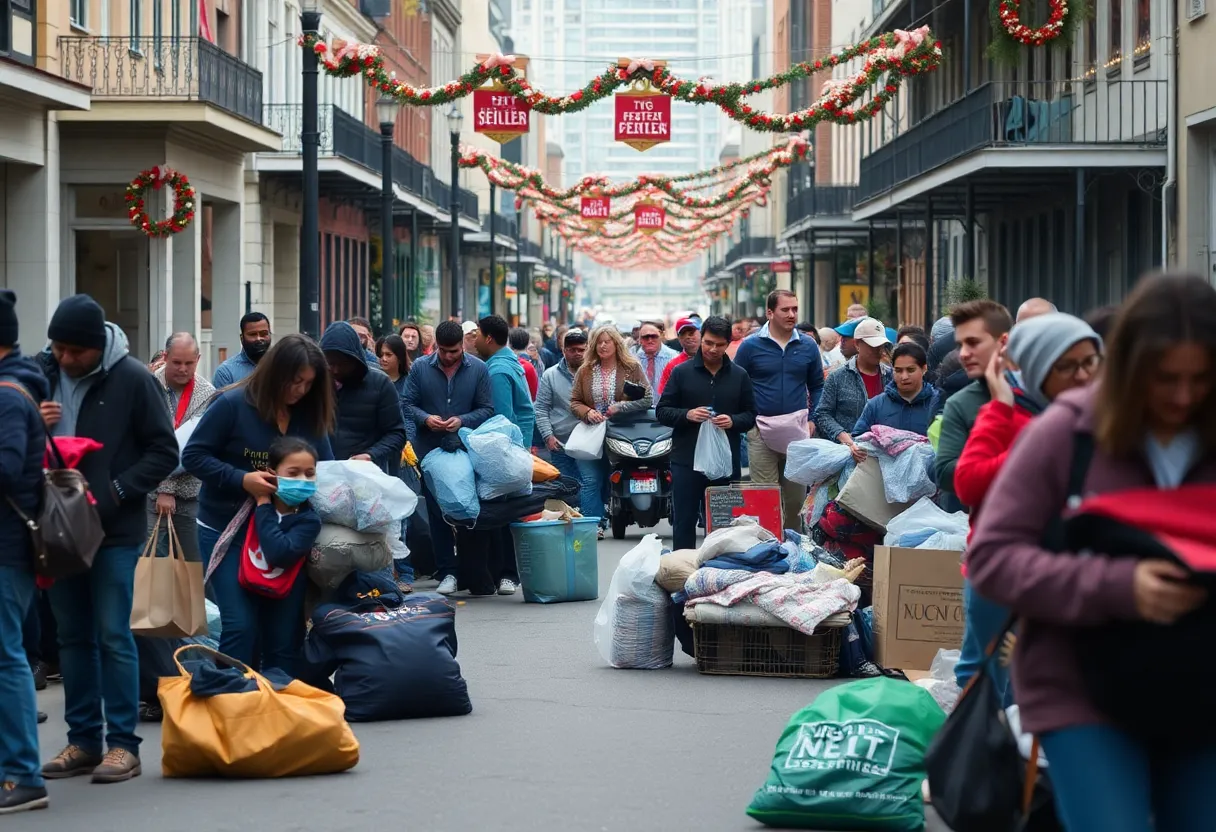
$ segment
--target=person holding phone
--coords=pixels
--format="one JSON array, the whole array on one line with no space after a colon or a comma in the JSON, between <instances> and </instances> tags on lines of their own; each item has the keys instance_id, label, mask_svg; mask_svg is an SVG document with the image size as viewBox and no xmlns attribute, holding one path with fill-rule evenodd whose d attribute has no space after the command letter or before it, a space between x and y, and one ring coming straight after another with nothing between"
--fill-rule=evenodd
<instances>
[{"instance_id":1,"label":"person holding phone","mask_svg":"<svg viewBox=\"0 0 1216 832\"><path fill-rule=\"evenodd\" d=\"M273 345L248 378L220 394L204 415L181 456L184 469L201 481L198 519L200 548L212 573L209 583L221 612L220 651L255 668L277 667L290 670L295 655L292 646L281 639L258 638L266 632L281 632L268 621L269 607L263 598L241 587L238 577L240 557L249 520L230 530L238 514L250 515L244 504L274 497L279 486L277 477L270 469L272 443L286 435L304 440L316 449L318 462L334 459L329 438L335 423L335 394L327 360L317 344L302 334L290 334ZM230 541L225 547L217 546L223 534Z\"/></svg>"}]
</instances>

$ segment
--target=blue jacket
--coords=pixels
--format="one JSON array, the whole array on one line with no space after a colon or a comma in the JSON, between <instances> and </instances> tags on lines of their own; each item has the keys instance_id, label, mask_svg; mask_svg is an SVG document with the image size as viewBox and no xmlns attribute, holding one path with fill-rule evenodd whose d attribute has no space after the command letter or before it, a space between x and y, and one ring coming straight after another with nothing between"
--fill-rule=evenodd
<instances>
[{"instance_id":1,"label":"blue jacket","mask_svg":"<svg viewBox=\"0 0 1216 832\"><path fill-rule=\"evenodd\" d=\"M317 513L306 502L295 514L288 514L280 518L274 504L258 505L254 513L254 520L260 547L268 565L272 567L286 569L292 566L310 553L321 529L321 522Z\"/></svg>"},{"instance_id":2,"label":"blue jacket","mask_svg":"<svg viewBox=\"0 0 1216 832\"><path fill-rule=\"evenodd\" d=\"M522 431L525 445L531 445L535 426L535 416L534 407L526 381L526 377L518 356L507 347L498 351L485 362L489 374L491 393L495 414L505 416Z\"/></svg>"},{"instance_id":3,"label":"blue jacket","mask_svg":"<svg viewBox=\"0 0 1216 832\"><path fill-rule=\"evenodd\" d=\"M431 414L446 419L455 416L460 418L463 427L474 429L494 415L494 410L488 370L481 360L466 354L451 380L439 365L439 353L419 358L412 366L407 381L402 405L408 433L416 455L419 461L446 440L450 446L447 450L457 450L463 447L456 433L434 432L424 423Z\"/></svg>"},{"instance_id":4,"label":"blue jacket","mask_svg":"<svg viewBox=\"0 0 1216 832\"><path fill-rule=\"evenodd\" d=\"M757 415L767 417L785 415L801 410L813 411L818 405L824 382L822 361L818 347L812 339L795 330L784 351L770 336L767 323L759 332L744 338L733 361L751 377L755 398Z\"/></svg>"},{"instance_id":5,"label":"blue jacket","mask_svg":"<svg viewBox=\"0 0 1216 832\"><path fill-rule=\"evenodd\" d=\"M28 569L33 566L30 533L25 523L8 502L10 497L28 517L34 517L39 507L45 442L45 428L37 406L29 401L21 391L5 385L0 387L0 423L5 427L0 433L0 565ZM33 360L21 355L19 348L15 348L0 361L0 380L21 385L35 401L40 402L49 397L50 388L45 376Z\"/></svg>"},{"instance_id":6,"label":"blue jacket","mask_svg":"<svg viewBox=\"0 0 1216 832\"><path fill-rule=\"evenodd\" d=\"M851 432L854 438L868 431L875 425L881 425L926 436L933 416L937 392L932 385L925 383L921 390L911 402L906 401L897 390L894 380L885 387L884 392L868 401Z\"/></svg>"},{"instance_id":7,"label":"blue jacket","mask_svg":"<svg viewBox=\"0 0 1216 832\"><path fill-rule=\"evenodd\" d=\"M341 460L360 454L368 454L374 463L387 473L395 476L399 470L402 451L406 441L406 431L400 404L400 396L392 381L378 366L373 369L360 364L361 374L346 380L335 393L336 411L335 428L330 440L334 455ZM352 325L340 321L329 325L321 337L320 346L324 352L344 355L357 362L364 362L365 352Z\"/></svg>"},{"instance_id":8,"label":"blue jacket","mask_svg":"<svg viewBox=\"0 0 1216 832\"><path fill-rule=\"evenodd\" d=\"M246 399L247 390L243 387L221 392L203 416L182 453L182 466L202 483L199 499L199 522L221 533L248 497L242 486L243 475L267 464L270 445L280 434L277 426L263 421L252 404ZM299 437L311 443L318 452L318 461L328 461L334 458L328 435L313 435L311 425L303 424L297 412L292 411L286 435Z\"/></svg>"},{"instance_id":9,"label":"blue jacket","mask_svg":"<svg viewBox=\"0 0 1216 832\"><path fill-rule=\"evenodd\" d=\"M246 354L243 349L234 356L225 360L215 371L212 381L213 386L218 390L236 383L251 375L256 365Z\"/></svg>"}]
</instances>

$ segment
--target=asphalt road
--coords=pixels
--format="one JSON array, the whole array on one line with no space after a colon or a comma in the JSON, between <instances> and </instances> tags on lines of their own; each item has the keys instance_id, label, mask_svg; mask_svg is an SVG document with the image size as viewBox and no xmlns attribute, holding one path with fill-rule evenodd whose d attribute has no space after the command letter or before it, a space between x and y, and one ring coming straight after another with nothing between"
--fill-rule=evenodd
<instances>
[{"instance_id":1,"label":"asphalt road","mask_svg":"<svg viewBox=\"0 0 1216 832\"><path fill-rule=\"evenodd\" d=\"M458 607L459 658L475 708L468 717L355 725L362 759L353 772L325 777L260 781L165 780L160 775L159 725L142 725L144 776L122 785L93 785L85 778L50 783L51 810L5 817L4 832L87 830L91 832L206 832L232 830L267 832L400 829L415 832L644 832L757 830L763 828L743 814L753 793L765 778L776 741L791 714L835 682L704 676L677 648L674 668L651 671L613 670L601 661L590 634L599 602L546 605L524 604L520 596L470 600ZM39 731L44 759L64 744L62 687L54 683L39 699L51 718ZM600 545L600 586L605 592L616 562L642 535L632 528L629 541ZM935 822L930 832L947 832Z\"/></svg>"}]
</instances>

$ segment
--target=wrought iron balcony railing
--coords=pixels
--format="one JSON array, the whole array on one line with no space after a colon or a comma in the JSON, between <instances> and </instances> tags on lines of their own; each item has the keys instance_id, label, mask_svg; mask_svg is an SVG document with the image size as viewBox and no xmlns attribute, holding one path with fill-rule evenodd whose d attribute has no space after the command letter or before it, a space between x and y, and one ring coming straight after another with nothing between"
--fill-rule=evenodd
<instances>
[{"instance_id":1,"label":"wrought iron balcony railing","mask_svg":"<svg viewBox=\"0 0 1216 832\"><path fill-rule=\"evenodd\" d=\"M205 102L251 122L262 124L263 73L204 39L193 37L72 36L59 38L60 65L63 78L91 87L94 99L143 101L151 99Z\"/></svg>"},{"instance_id":2,"label":"wrought iron balcony railing","mask_svg":"<svg viewBox=\"0 0 1216 832\"><path fill-rule=\"evenodd\" d=\"M771 256L776 253L775 244L772 238L745 237L730 248L722 262L725 267L742 258L752 256Z\"/></svg>"},{"instance_id":3,"label":"wrought iron balcony railing","mask_svg":"<svg viewBox=\"0 0 1216 832\"><path fill-rule=\"evenodd\" d=\"M791 225L800 220L812 217L849 217L856 202L857 186L828 186L813 186L791 196L788 202L786 224Z\"/></svg>"}]
</instances>

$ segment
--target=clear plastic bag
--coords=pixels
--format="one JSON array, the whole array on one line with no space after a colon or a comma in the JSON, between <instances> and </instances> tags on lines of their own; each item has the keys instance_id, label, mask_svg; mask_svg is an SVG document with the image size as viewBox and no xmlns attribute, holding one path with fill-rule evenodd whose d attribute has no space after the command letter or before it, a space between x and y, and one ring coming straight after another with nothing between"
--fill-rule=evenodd
<instances>
[{"instance_id":1,"label":"clear plastic bag","mask_svg":"<svg viewBox=\"0 0 1216 832\"><path fill-rule=\"evenodd\" d=\"M829 440L810 438L790 443L787 452L785 475L787 479L808 486L815 486L839 475L845 468L852 458L850 449L846 446Z\"/></svg>"},{"instance_id":2,"label":"clear plastic bag","mask_svg":"<svg viewBox=\"0 0 1216 832\"><path fill-rule=\"evenodd\" d=\"M339 525L359 531L381 533L387 532L391 525L413 514L417 506L418 496L398 478L386 474L372 462L361 460L321 461L317 466L317 489L310 501L323 523Z\"/></svg>"},{"instance_id":3,"label":"clear plastic bag","mask_svg":"<svg viewBox=\"0 0 1216 832\"><path fill-rule=\"evenodd\" d=\"M474 430L462 429L459 436L467 449L475 472L477 492L480 500L490 500L511 495L531 494L533 468L532 455L523 447L520 429L502 416L496 416Z\"/></svg>"},{"instance_id":4,"label":"clear plastic bag","mask_svg":"<svg viewBox=\"0 0 1216 832\"><path fill-rule=\"evenodd\" d=\"M694 470L703 474L711 481L729 478L733 471L732 455L729 440L724 430L707 421L701 423L695 448L694 463Z\"/></svg>"},{"instance_id":5,"label":"clear plastic bag","mask_svg":"<svg viewBox=\"0 0 1216 832\"><path fill-rule=\"evenodd\" d=\"M962 692L956 682L954 672L962 652L957 649L939 649L931 664L929 677L914 682L929 692L947 714L953 710Z\"/></svg>"},{"instance_id":6,"label":"clear plastic bag","mask_svg":"<svg viewBox=\"0 0 1216 832\"><path fill-rule=\"evenodd\" d=\"M669 593L655 583L663 549L658 536L651 533L621 559L613 575L608 592L597 614L593 629L594 640L602 658L614 668L656 669L672 666L674 651L674 633L669 608L671 604Z\"/></svg>"},{"instance_id":7,"label":"clear plastic bag","mask_svg":"<svg viewBox=\"0 0 1216 832\"><path fill-rule=\"evenodd\" d=\"M452 520L463 521L475 521L480 513L480 503L475 482L475 474L469 455L463 451L448 452L441 449L435 449L428 453L421 463L427 486L444 514Z\"/></svg>"},{"instance_id":8,"label":"clear plastic bag","mask_svg":"<svg viewBox=\"0 0 1216 832\"><path fill-rule=\"evenodd\" d=\"M890 520L887 525L884 544L888 546L940 549L962 549L968 532L968 517L964 512L949 513L941 509L928 497L922 497L916 503Z\"/></svg>"}]
</instances>

